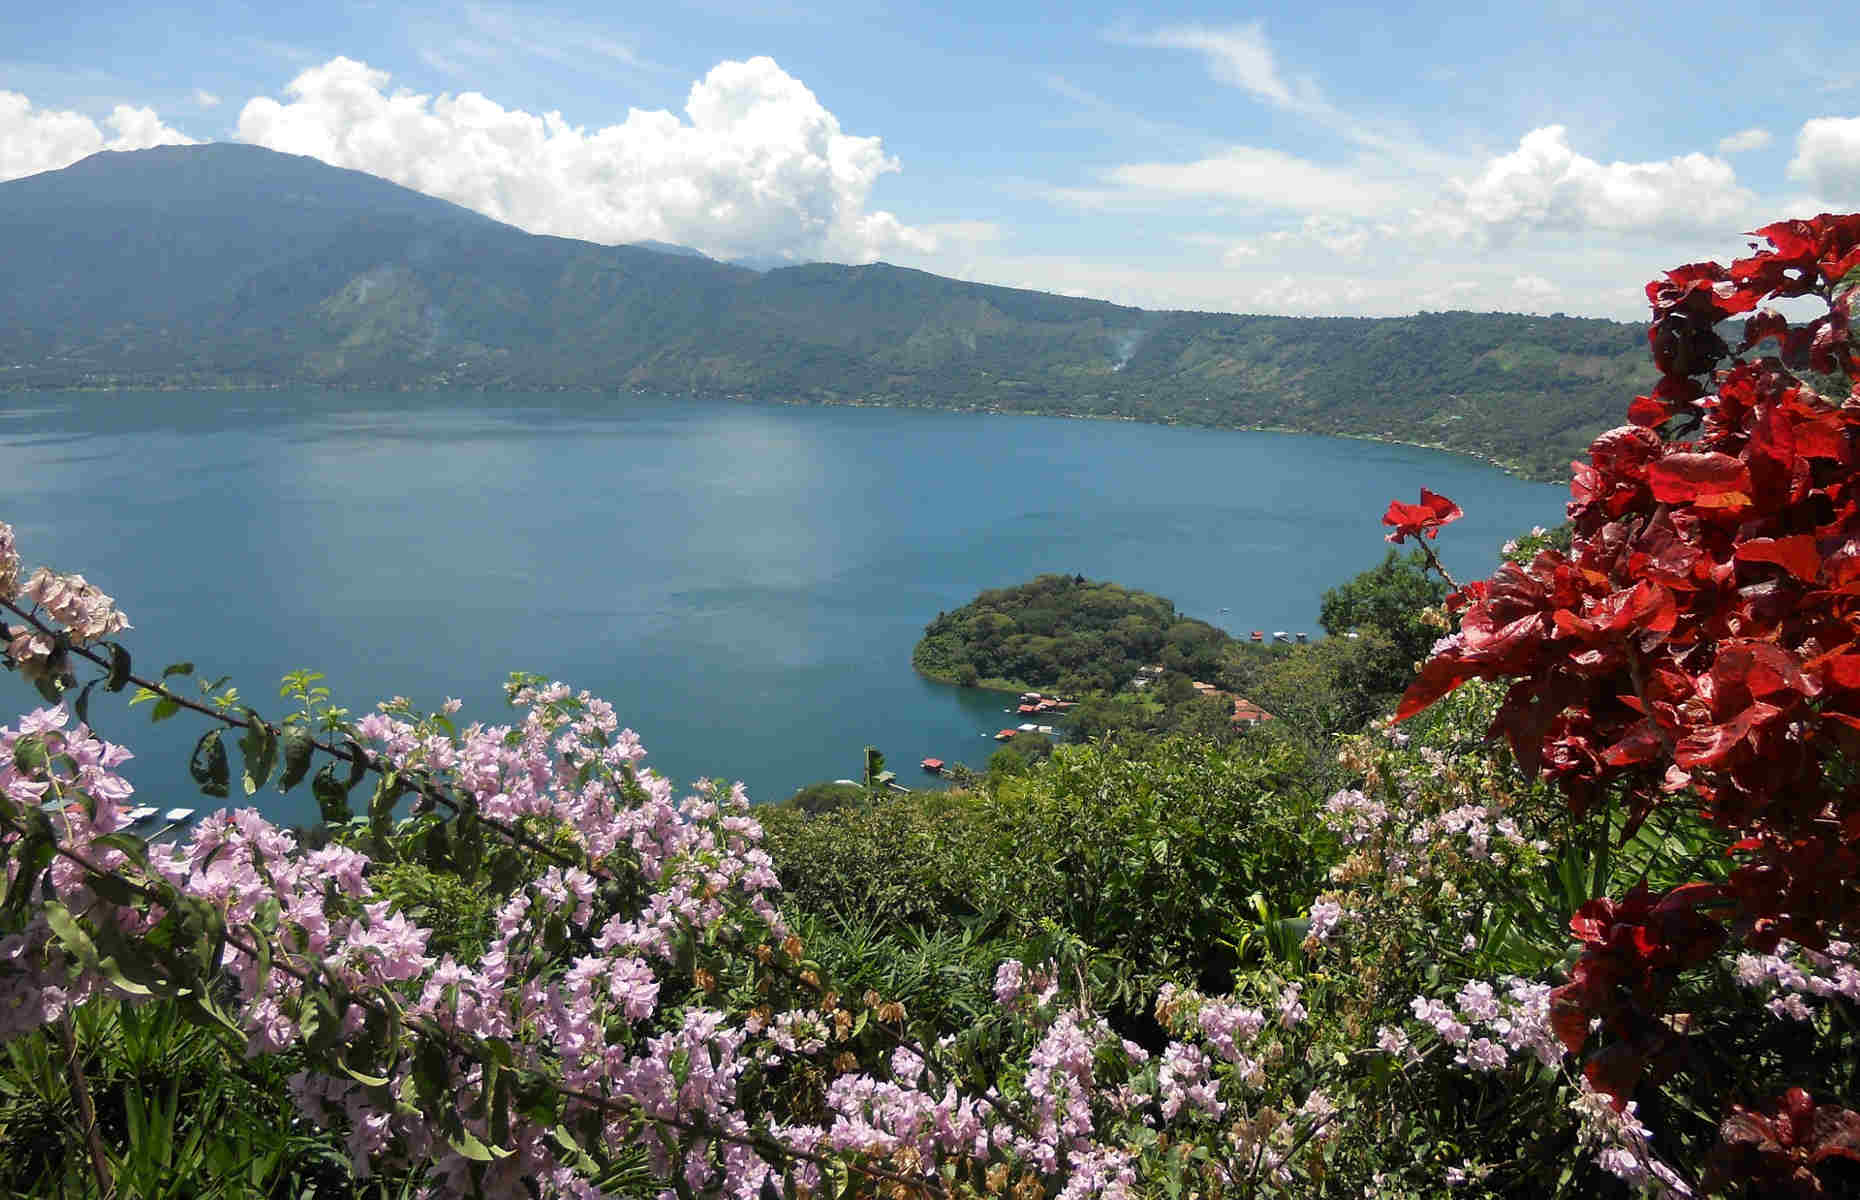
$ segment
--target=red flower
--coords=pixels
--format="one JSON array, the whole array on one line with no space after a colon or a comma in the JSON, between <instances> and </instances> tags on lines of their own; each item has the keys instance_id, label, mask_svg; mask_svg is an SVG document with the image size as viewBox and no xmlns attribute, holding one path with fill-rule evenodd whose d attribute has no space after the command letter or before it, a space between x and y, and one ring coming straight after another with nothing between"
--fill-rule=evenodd
<instances>
[{"instance_id":1,"label":"red flower","mask_svg":"<svg viewBox=\"0 0 1860 1200\"><path fill-rule=\"evenodd\" d=\"M1419 504L1407 504L1393 500L1381 521L1395 529L1385 539L1399 545L1409 536L1437 537L1438 528L1458 519L1463 515L1461 508L1450 500L1422 487Z\"/></svg>"}]
</instances>

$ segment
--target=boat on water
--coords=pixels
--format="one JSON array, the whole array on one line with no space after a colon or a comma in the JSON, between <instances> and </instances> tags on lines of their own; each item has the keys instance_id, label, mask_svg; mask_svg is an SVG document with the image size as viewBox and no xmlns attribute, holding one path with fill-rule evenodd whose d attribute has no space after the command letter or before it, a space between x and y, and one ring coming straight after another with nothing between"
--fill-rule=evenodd
<instances>
[{"instance_id":1,"label":"boat on water","mask_svg":"<svg viewBox=\"0 0 1860 1200\"><path fill-rule=\"evenodd\" d=\"M125 824L132 826L141 824L156 816L159 810L153 806L142 805L131 808L124 816Z\"/></svg>"},{"instance_id":2,"label":"boat on water","mask_svg":"<svg viewBox=\"0 0 1860 1200\"><path fill-rule=\"evenodd\" d=\"M167 810L163 815L163 821L170 823L180 823L190 820L195 814L197 810L192 808L177 807Z\"/></svg>"}]
</instances>

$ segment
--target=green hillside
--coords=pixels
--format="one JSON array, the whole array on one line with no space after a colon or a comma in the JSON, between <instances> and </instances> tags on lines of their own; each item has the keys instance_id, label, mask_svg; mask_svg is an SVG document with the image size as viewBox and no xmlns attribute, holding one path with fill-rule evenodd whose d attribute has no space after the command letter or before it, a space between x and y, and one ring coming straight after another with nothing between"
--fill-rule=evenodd
<instances>
[{"instance_id":1,"label":"green hillside","mask_svg":"<svg viewBox=\"0 0 1860 1200\"><path fill-rule=\"evenodd\" d=\"M381 388L621 388L798 403L861 403L1098 416L1399 439L1483 454L1541 476L1557 475L1644 385L1640 327L1602 320L1443 312L1396 319L1318 319L1159 311L959 281L885 264L796 266L759 273L687 253L536 236L374 177L246 145L218 144L99 154L67 168L0 184L0 388L316 385Z\"/></svg>"}]
</instances>

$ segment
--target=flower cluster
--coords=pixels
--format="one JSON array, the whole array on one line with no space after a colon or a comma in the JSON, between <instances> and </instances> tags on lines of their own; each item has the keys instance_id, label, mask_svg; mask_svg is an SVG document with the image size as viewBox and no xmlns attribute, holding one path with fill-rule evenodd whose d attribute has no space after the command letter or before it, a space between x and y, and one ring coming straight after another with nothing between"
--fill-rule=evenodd
<instances>
[{"instance_id":1,"label":"flower cluster","mask_svg":"<svg viewBox=\"0 0 1860 1200\"><path fill-rule=\"evenodd\" d=\"M0 522L0 601L12 601L18 594L21 566L13 528L5 522Z\"/></svg>"},{"instance_id":2,"label":"flower cluster","mask_svg":"<svg viewBox=\"0 0 1860 1200\"><path fill-rule=\"evenodd\" d=\"M68 676L70 669L66 646L88 646L132 627L111 598L78 574L59 575L41 566L21 585L21 564L12 527L0 521L0 603L24 612L23 604L41 616L40 628L28 623L13 627L0 620L0 646L6 662L29 680L45 687Z\"/></svg>"},{"instance_id":3,"label":"flower cluster","mask_svg":"<svg viewBox=\"0 0 1860 1200\"><path fill-rule=\"evenodd\" d=\"M1437 1039L1455 1049L1455 1062L1485 1073L1509 1066L1513 1055L1525 1055L1551 1067L1562 1063L1563 1049L1549 1023L1550 987L1509 976L1499 982L1504 994L1485 981L1468 982L1453 998L1453 1005L1431 997L1416 996L1410 1004L1414 1020L1432 1030ZM1411 1045L1408 1036L1399 1030L1385 1029L1378 1040L1383 1049L1393 1054L1401 1054Z\"/></svg>"},{"instance_id":4,"label":"flower cluster","mask_svg":"<svg viewBox=\"0 0 1860 1200\"><path fill-rule=\"evenodd\" d=\"M1640 1122L1634 1102L1617 1107L1608 1097L1583 1083L1570 1105L1579 1121L1579 1138L1605 1170L1632 1186L1661 1200L1683 1200L1695 1193L1672 1168L1654 1155L1649 1130Z\"/></svg>"},{"instance_id":5,"label":"flower cluster","mask_svg":"<svg viewBox=\"0 0 1860 1200\"><path fill-rule=\"evenodd\" d=\"M1772 1014L1798 1021L1811 1021L1815 1011L1807 1002L1808 996L1824 1000L1834 997L1860 1003L1860 960L1851 944L1836 940L1829 942L1824 953L1789 942L1780 942L1775 951L1767 954L1740 953L1735 959L1734 972L1737 981L1746 987L1767 992L1766 1006Z\"/></svg>"}]
</instances>

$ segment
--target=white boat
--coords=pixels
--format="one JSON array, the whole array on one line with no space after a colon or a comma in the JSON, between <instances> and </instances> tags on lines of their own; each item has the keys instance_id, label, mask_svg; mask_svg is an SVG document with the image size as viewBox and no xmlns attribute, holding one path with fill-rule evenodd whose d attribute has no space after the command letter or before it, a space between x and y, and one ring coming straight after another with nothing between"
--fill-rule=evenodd
<instances>
[{"instance_id":1,"label":"white boat","mask_svg":"<svg viewBox=\"0 0 1860 1200\"><path fill-rule=\"evenodd\" d=\"M163 814L163 821L170 823L184 822L192 818L196 811L192 808L177 807L170 809Z\"/></svg>"},{"instance_id":2,"label":"white boat","mask_svg":"<svg viewBox=\"0 0 1860 1200\"><path fill-rule=\"evenodd\" d=\"M1272 636L1275 641L1288 643L1292 641L1291 635L1285 631L1274 631Z\"/></svg>"},{"instance_id":3,"label":"white boat","mask_svg":"<svg viewBox=\"0 0 1860 1200\"><path fill-rule=\"evenodd\" d=\"M132 808L126 813L124 819L126 824L133 825L142 823L154 817L160 811L152 806L143 805Z\"/></svg>"}]
</instances>

